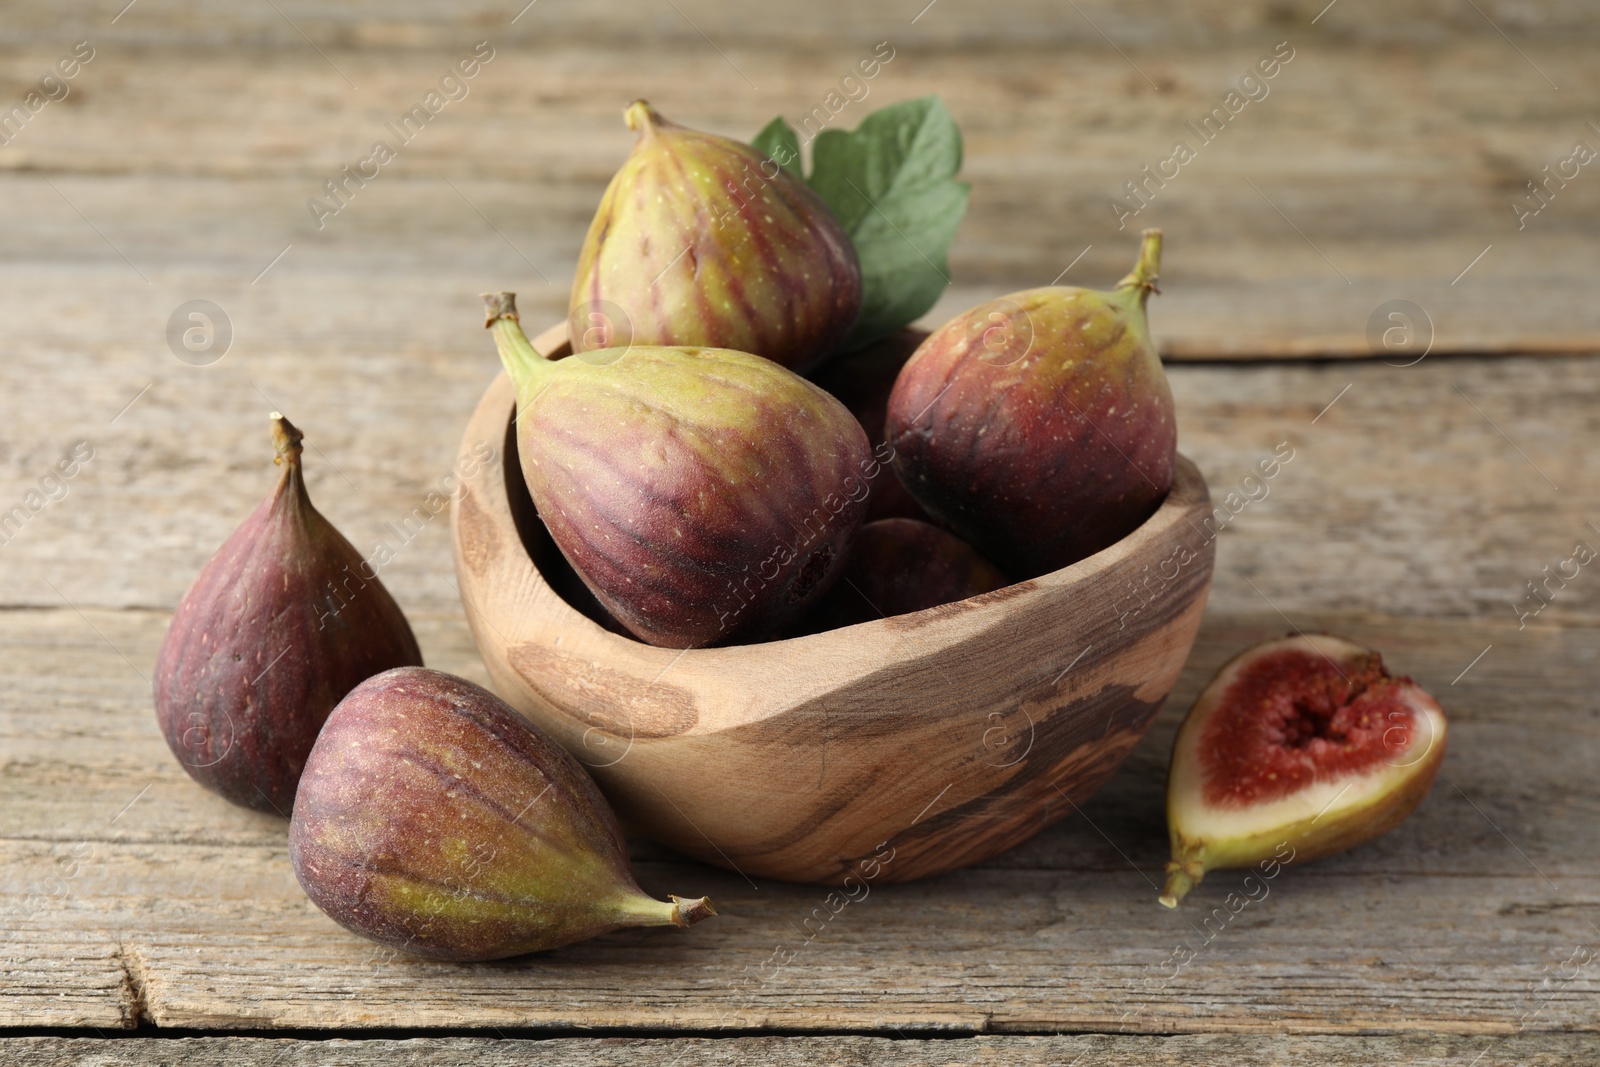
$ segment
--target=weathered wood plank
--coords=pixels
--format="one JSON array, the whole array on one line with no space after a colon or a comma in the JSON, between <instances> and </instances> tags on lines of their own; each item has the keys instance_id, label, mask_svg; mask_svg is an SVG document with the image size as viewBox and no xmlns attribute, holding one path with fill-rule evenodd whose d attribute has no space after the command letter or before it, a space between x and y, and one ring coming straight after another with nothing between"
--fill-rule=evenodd
<instances>
[{"instance_id":1,"label":"weathered wood plank","mask_svg":"<svg viewBox=\"0 0 1600 1067\"><path fill-rule=\"evenodd\" d=\"M813 1067L1025 1067L1081 1063L1153 1067L1272 1067L1286 1063L1313 1063L1327 1067L1363 1067L1377 1063L1411 1067L1455 1067L1476 1060L1484 1066L1554 1067L1577 1062L1592 1049L1592 1036L1522 1034L1499 1037L1429 1035L1369 1036L1237 1035L992 1037L940 1040L857 1037L750 1037L715 1039L588 1038L526 1039L439 1038L303 1041L263 1038L100 1039L41 1037L0 1039L0 1052L13 1067L121 1067L126 1064L160 1063L165 1067L198 1067L220 1063L248 1067L366 1067L375 1063L399 1067L504 1067L532 1064L560 1064L575 1067L630 1067L642 1063L689 1063L706 1067Z\"/></svg>"},{"instance_id":2,"label":"weathered wood plank","mask_svg":"<svg viewBox=\"0 0 1600 1067\"><path fill-rule=\"evenodd\" d=\"M277 5L283 14L251 5L217 12L203 0L172 0L121 19L89 0L64 0L48 15L23 2L2 4L12 41L55 41L77 30L116 26L115 35L142 45L263 46L287 50L307 50L307 37L325 50L358 46L406 51L434 46L441 34L499 29L518 42L693 43L714 57L706 36L725 46L782 43L803 49L894 27L941 44L1106 45L1101 30L1127 47L1170 45L1202 46L1251 34L1270 34L1295 25L1312 25L1327 0L1287 0L1277 4L1241 6L1228 0L1201 0L1160 12L1122 7L1109 0L1086 0L1078 5L1089 17L1070 16L1049 0L1007 0L1000 12L977 5L930 5L910 0L867 6L844 0L818 0L803 13L767 11L717 0L680 0L677 12L627 0L602 0L523 11L522 4L477 0L445 5L433 0L397 0L378 9L354 5L321 5L312 0L285 0ZM1376 19L1364 11L1330 11L1314 25L1339 40L1380 44L1436 44L1494 34L1480 15L1449 0L1393 0ZM1485 5L1494 21L1524 46L1600 36L1583 0L1525 0Z\"/></svg>"},{"instance_id":3,"label":"weathered wood plank","mask_svg":"<svg viewBox=\"0 0 1600 1067\"><path fill-rule=\"evenodd\" d=\"M384 42L381 28L336 29L332 15L311 20L333 33L320 56L276 13L239 19L261 42L285 35L280 46L243 52L194 47L181 23L169 32L185 43L139 42L132 12L101 45L63 102L46 106L0 154L0 170L19 209L0 228L13 254L44 263L101 263L142 287L123 255L159 287L200 282L224 305L289 244L293 251L268 275L276 292L286 277L339 270L430 279L439 294L548 278L563 291L591 212L631 139L616 113L626 98L648 92L669 115L746 137L778 111L798 119L825 100L844 72L888 38L896 56L832 124L851 125L878 103L939 91L968 133L966 173L975 186L970 216L952 255L953 289L935 317L997 292L1050 282L1076 261L1066 281L1104 285L1121 276L1133 256L1132 228L1156 223L1171 233L1159 333L1173 357L1369 353L1368 319L1387 300L1411 299L1430 314L1439 350L1600 349L1600 317L1584 285L1600 268L1600 184L1585 168L1545 190L1551 203L1520 222L1511 204L1582 141L1600 144L1585 105L1600 89L1587 41L1553 7L1520 46L1537 69L1473 12L1442 14L1436 42L1406 53L1358 42L1337 8L1318 24L1245 14L1224 32L1156 21L1127 61L1068 7L982 21L1028 29L957 48L938 26L982 18L942 4L912 28L898 19L857 12L829 21L800 10L766 25L823 34L808 45L755 32L729 54L762 76L754 89L669 7L620 23L675 25L668 38L575 34L550 40L539 20L567 16L535 7L508 37L488 22L435 31L427 48ZM403 144L386 127L420 99L481 34L496 41L495 59L412 142ZM1209 143L1191 131L1281 39L1296 55ZM319 228L306 203L383 138L400 152L372 181L348 186L348 204ZM41 44L0 54L18 96L57 55ZM428 303L406 305L407 334L458 336L453 323ZM1149 206L1120 226L1109 206L1130 181L1145 182ZM1181 139L1196 159L1146 179ZM733 35L755 28L744 16L718 17Z\"/></svg>"},{"instance_id":4,"label":"weathered wood plank","mask_svg":"<svg viewBox=\"0 0 1600 1067\"><path fill-rule=\"evenodd\" d=\"M457 966L405 958L341 932L314 910L294 884L284 851L107 845L42 930L23 922L11 952L60 954L79 935L97 959L111 937L139 980L104 989L107 1018L138 1016L158 1026L202 1029L488 1027L828 1030L1225 1032L1257 1030L1307 1032L1430 1031L1506 1034L1519 1030L1600 1030L1592 981L1596 936L1585 921L1584 878L1558 880L1560 900L1537 878L1363 876L1285 879L1231 921L1219 895L1246 883L1219 875L1214 909L1161 914L1140 874L981 870L882 890L828 920L822 893L770 883L753 890L736 875L685 864L639 864L640 882L653 891L687 887L715 898L724 920L694 936L673 930L607 937L550 955L491 965ZM65 1026L44 989L8 987L0 996L6 1025ZM28 850L0 844L8 864L26 865ZM1482 930L1483 938L1462 942L1464 930Z\"/></svg>"},{"instance_id":5,"label":"weathered wood plank","mask_svg":"<svg viewBox=\"0 0 1600 1067\"><path fill-rule=\"evenodd\" d=\"M151 656L165 620L154 612L0 614L7 698L0 772L0 902L14 936L1 950L0 1025L245 1027L571 1026L693 1028L1210 1031L1247 1029L1325 1031L1433 1029L1468 1032L1600 1028L1585 950L1600 951L1593 887L1597 805L1590 783L1598 745L1586 680L1592 677L1595 630L1530 629L1523 645L1495 649L1452 688L1450 681L1485 639L1485 623L1317 616L1302 622L1372 641L1439 694L1453 716L1453 746L1437 789L1404 826L1371 846L1281 875L1263 900L1229 917L1223 900L1244 885L1242 872L1216 872L1177 913L1158 908L1153 883L1166 856L1160 787L1175 721L1214 666L1245 643L1282 630L1277 618L1213 619L1153 733L1100 795L1033 841L978 868L907 886L882 887L823 923L821 890L745 880L641 847L636 864L649 889L711 893L724 915L694 930L622 934L541 958L462 968L404 959L339 930L306 901L287 866L282 821L234 809L188 783L156 732L145 687L108 641L137 663ZM447 670L480 671L459 620L420 627L428 661Z\"/></svg>"}]
</instances>

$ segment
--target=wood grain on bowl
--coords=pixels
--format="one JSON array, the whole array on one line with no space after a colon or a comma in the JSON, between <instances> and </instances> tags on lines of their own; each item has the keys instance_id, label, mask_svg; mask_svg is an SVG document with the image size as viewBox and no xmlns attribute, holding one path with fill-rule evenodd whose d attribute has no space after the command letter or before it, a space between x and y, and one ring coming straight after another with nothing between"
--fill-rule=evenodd
<instances>
[{"instance_id":1,"label":"wood grain on bowl","mask_svg":"<svg viewBox=\"0 0 1600 1067\"><path fill-rule=\"evenodd\" d=\"M708 862L750 875L835 885L848 877L899 882L968 865L1012 847L1073 810L1111 775L1144 733L1173 685L1198 629L1214 561L1209 498L1199 470L1181 456L1173 490L1156 514L1123 541L1067 568L954 604L808 636L759 644L684 651L654 647L607 629L534 514L514 455L513 389L503 374L486 391L466 430L463 449L485 440L509 442L502 477L464 483L451 511L459 587L477 643L499 694L586 763L624 820L647 836ZM535 339L540 352L565 353L564 324Z\"/></svg>"}]
</instances>

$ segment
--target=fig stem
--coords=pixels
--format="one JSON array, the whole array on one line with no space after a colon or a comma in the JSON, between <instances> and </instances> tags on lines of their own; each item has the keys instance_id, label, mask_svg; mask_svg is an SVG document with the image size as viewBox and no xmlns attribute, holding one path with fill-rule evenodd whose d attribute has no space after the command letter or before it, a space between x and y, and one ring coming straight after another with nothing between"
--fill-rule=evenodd
<instances>
[{"instance_id":1,"label":"fig stem","mask_svg":"<svg viewBox=\"0 0 1600 1067\"><path fill-rule=\"evenodd\" d=\"M520 394L525 385L532 381L549 365L547 360L535 349L520 326L520 319L515 306L515 294L510 292L481 293L485 306L486 318L485 327L492 329L498 353L505 368Z\"/></svg>"},{"instance_id":2,"label":"fig stem","mask_svg":"<svg viewBox=\"0 0 1600 1067\"><path fill-rule=\"evenodd\" d=\"M1140 303L1144 302L1152 292L1159 293L1158 285L1160 261L1162 248L1162 231L1158 229L1145 229L1143 233L1143 240L1135 268L1117 284L1117 289L1138 288Z\"/></svg>"},{"instance_id":3,"label":"fig stem","mask_svg":"<svg viewBox=\"0 0 1600 1067\"><path fill-rule=\"evenodd\" d=\"M1169 908L1175 908L1188 892L1202 881L1205 869L1198 863L1191 861L1182 863L1175 861L1167 863L1165 886L1159 898L1160 903Z\"/></svg>"},{"instance_id":4,"label":"fig stem","mask_svg":"<svg viewBox=\"0 0 1600 1067\"><path fill-rule=\"evenodd\" d=\"M670 899L674 902L673 913L673 920L679 927L688 927L718 914L708 897L689 899L669 894Z\"/></svg>"},{"instance_id":5,"label":"fig stem","mask_svg":"<svg viewBox=\"0 0 1600 1067\"><path fill-rule=\"evenodd\" d=\"M651 136L662 126L671 124L644 99L636 99L624 110L624 118L629 129L640 132L642 138Z\"/></svg>"},{"instance_id":6,"label":"fig stem","mask_svg":"<svg viewBox=\"0 0 1600 1067\"><path fill-rule=\"evenodd\" d=\"M279 412L273 411L270 415L275 452L274 461L275 465L289 464L296 465L303 450L302 446L303 434Z\"/></svg>"},{"instance_id":7,"label":"fig stem","mask_svg":"<svg viewBox=\"0 0 1600 1067\"><path fill-rule=\"evenodd\" d=\"M271 428L275 450L274 465L282 467L273 496L275 507L285 506L299 513L303 522L310 515L315 515L304 481L301 462L303 434L279 412L270 412Z\"/></svg>"},{"instance_id":8,"label":"fig stem","mask_svg":"<svg viewBox=\"0 0 1600 1067\"><path fill-rule=\"evenodd\" d=\"M626 897L618 903L619 921L626 926L657 926L674 925L680 927L688 927L717 914L708 897L689 899L669 894L670 902L660 901L642 893Z\"/></svg>"}]
</instances>

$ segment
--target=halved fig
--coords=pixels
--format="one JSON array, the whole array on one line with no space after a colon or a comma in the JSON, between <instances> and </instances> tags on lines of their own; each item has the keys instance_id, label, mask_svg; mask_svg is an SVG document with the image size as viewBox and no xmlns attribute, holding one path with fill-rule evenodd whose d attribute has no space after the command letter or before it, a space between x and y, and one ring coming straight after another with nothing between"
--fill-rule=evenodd
<instances>
[{"instance_id":1,"label":"halved fig","mask_svg":"<svg viewBox=\"0 0 1600 1067\"><path fill-rule=\"evenodd\" d=\"M1400 823L1428 793L1445 753L1447 723L1440 705L1408 677L1391 677L1377 652L1331 634L1298 635L1257 645L1228 661L1202 692L1178 732L1169 771L1167 811L1172 853L1161 903L1171 908L1212 869L1245 867L1275 858L1302 861L1339 852L1381 835Z\"/></svg>"}]
</instances>

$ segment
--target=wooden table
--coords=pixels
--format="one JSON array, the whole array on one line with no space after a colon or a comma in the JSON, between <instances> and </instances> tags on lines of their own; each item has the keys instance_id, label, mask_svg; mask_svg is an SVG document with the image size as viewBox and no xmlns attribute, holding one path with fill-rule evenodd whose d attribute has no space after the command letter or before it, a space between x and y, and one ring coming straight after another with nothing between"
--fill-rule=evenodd
<instances>
[{"instance_id":1,"label":"wooden table","mask_svg":"<svg viewBox=\"0 0 1600 1067\"><path fill-rule=\"evenodd\" d=\"M0 548L0 1061L16 1064L983 1063L1558 1063L1600 1060L1599 712L1600 574L1587 565L1535 615L1526 585L1599 538L1600 169L1590 165L1533 201L1524 185L1600 139L1600 22L1584 3L1301 2L1146 5L823 0L795 7L700 0L323 3L77 2L0 5L0 104L8 108L81 40L94 56L0 148L4 263L0 511L40 504ZM284 822L233 808L195 787L166 752L151 710L148 675L172 606L210 553L267 489L266 411L280 407L306 430L312 496L359 547L387 534L448 474L461 425L496 366L475 293L516 288L532 322L559 319L576 252L601 188L631 143L619 108L637 94L690 124L747 136L780 110L797 121L883 40L895 56L837 125L891 100L938 91L966 130L973 207L950 260L954 283L931 321L985 296L1051 281L1109 285L1132 263L1134 225L1163 225L1169 252L1154 316L1179 402L1181 443L1222 499L1280 441L1296 456L1223 532L1206 624L1179 686L1148 739L1102 793L1027 844L982 866L918 884L878 888L805 940L818 889L750 881L638 844L642 883L710 893L724 915L694 930L621 933L537 959L454 967L400 957L342 932L307 902L287 866ZM1220 930L1201 926L1236 880L1218 872L1175 913L1156 906L1166 754L1178 719L1218 663L1249 642L1295 629L1332 629L1369 643L1439 696L1454 720L1450 753L1433 793L1408 823L1366 848L1290 871ZM435 667L485 680L454 589L445 521L424 524L383 572ZM320 230L306 204L483 40L494 58ZM1282 41L1294 59L1119 232L1111 202ZM226 352L186 353L168 320L188 300L214 301L232 329ZM1412 301L1413 344L1373 349L1392 300ZM80 441L93 457L63 484L46 475Z\"/></svg>"}]
</instances>

